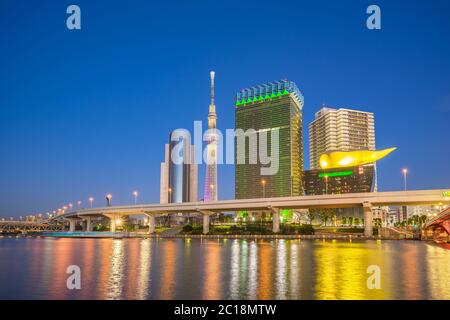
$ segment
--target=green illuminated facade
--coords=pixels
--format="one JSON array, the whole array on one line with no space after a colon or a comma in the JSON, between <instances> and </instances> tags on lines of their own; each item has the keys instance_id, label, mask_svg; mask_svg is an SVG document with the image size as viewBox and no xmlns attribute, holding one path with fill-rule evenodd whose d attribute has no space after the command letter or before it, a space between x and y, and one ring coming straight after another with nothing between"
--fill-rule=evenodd
<instances>
[{"instance_id":1,"label":"green illuminated facade","mask_svg":"<svg viewBox=\"0 0 450 320\"><path fill-rule=\"evenodd\" d=\"M235 100L235 129L241 129L245 132L252 129L258 133L266 131L267 135L269 155L271 148L271 132L275 129L279 129L279 163L278 172L273 175L261 175L261 167L269 167L260 163L254 164L249 164L249 153L259 155L259 145L253 147L249 146L250 138L245 137L245 164L239 164L237 160L237 139L235 145L235 198L239 199L279 197L304 194L302 178L303 169L302 134L302 117L303 97L293 81L281 80L244 89L237 93Z\"/></svg>"},{"instance_id":2,"label":"green illuminated facade","mask_svg":"<svg viewBox=\"0 0 450 320\"><path fill-rule=\"evenodd\" d=\"M374 178L375 172L373 164L359 166L344 168L308 170L304 172L304 187L306 196L307 195L338 194L351 193L372 192L374 188Z\"/></svg>"}]
</instances>

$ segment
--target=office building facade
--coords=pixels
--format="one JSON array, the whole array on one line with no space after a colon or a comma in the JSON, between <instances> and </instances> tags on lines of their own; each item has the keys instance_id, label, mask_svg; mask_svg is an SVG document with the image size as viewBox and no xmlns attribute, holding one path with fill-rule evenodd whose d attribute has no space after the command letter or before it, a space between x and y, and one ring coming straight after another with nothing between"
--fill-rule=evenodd
<instances>
[{"instance_id":1,"label":"office building facade","mask_svg":"<svg viewBox=\"0 0 450 320\"><path fill-rule=\"evenodd\" d=\"M238 137L235 141L235 198L240 199L289 196L294 195L303 195L303 185L302 181L303 165L302 126L302 110L304 103L303 96L294 82L286 80L280 80L243 89L236 94L235 103L235 127L236 131L248 132L254 129L258 142L251 144L251 137L245 136L245 163L238 163ZM261 133L265 132L267 139L267 151L271 152L272 135L274 130L278 130L279 137L278 170L275 174L268 175L262 174L261 167L268 167L258 159L257 163L250 163L251 156L260 155L259 137Z\"/></svg>"}]
</instances>

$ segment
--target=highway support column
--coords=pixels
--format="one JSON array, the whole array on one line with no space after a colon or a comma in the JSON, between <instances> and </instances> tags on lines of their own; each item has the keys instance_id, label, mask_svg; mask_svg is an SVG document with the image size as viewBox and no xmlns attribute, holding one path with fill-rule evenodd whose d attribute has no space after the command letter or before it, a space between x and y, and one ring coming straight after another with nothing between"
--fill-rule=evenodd
<instances>
[{"instance_id":1,"label":"highway support column","mask_svg":"<svg viewBox=\"0 0 450 320\"><path fill-rule=\"evenodd\" d=\"M103 214L110 219L110 232L116 232L116 215L112 214Z\"/></svg>"},{"instance_id":2,"label":"highway support column","mask_svg":"<svg viewBox=\"0 0 450 320\"><path fill-rule=\"evenodd\" d=\"M76 224L76 220L74 219L68 219L69 221L69 232L74 232L75 230Z\"/></svg>"},{"instance_id":3,"label":"highway support column","mask_svg":"<svg viewBox=\"0 0 450 320\"><path fill-rule=\"evenodd\" d=\"M373 235L373 216L371 203L367 202L364 202L363 204L364 218L364 235L367 237L372 237Z\"/></svg>"},{"instance_id":4,"label":"highway support column","mask_svg":"<svg viewBox=\"0 0 450 320\"><path fill-rule=\"evenodd\" d=\"M209 214L203 214L203 234L208 234L209 232L210 217Z\"/></svg>"},{"instance_id":5,"label":"highway support column","mask_svg":"<svg viewBox=\"0 0 450 320\"><path fill-rule=\"evenodd\" d=\"M149 225L147 226L149 227L148 232L149 234L153 234L155 231L155 215L150 214L146 215L148 216Z\"/></svg>"},{"instance_id":6,"label":"highway support column","mask_svg":"<svg viewBox=\"0 0 450 320\"><path fill-rule=\"evenodd\" d=\"M273 233L279 233L280 231L280 209L271 207L270 209L272 213L272 229Z\"/></svg>"},{"instance_id":7,"label":"highway support column","mask_svg":"<svg viewBox=\"0 0 450 320\"><path fill-rule=\"evenodd\" d=\"M86 224L86 228L85 231L88 232L92 232L92 218L90 217L86 217L85 220Z\"/></svg>"}]
</instances>

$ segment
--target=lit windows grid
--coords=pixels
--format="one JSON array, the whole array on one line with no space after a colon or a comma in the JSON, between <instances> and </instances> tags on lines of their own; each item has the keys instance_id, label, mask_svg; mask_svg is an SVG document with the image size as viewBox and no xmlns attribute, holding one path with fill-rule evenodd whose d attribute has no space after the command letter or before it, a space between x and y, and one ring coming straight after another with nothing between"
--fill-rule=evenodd
<instances>
[{"instance_id":1,"label":"lit windows grid","mask_svg":"<svg viewBox=\"0 0 450 320\"><path fill-rule=\"evenodd\" d=\"M245 131L249 129L257 130L280 127L279 136L279 169L277 174L272 176L260 176L260 165L252 165L248 164L248 147L248 138L246 138L246 164L236 164L235 169L235 193L236 199L254 198L267 197L276 197L303 194L303 185L301 177L303 170L302 144L301 127L302 127L301 110L290 95L280 98L248 106L236 107L236 127ZM271 140L268 135L269 151L271 147ZM261 180L265 180L265 185L263 189ZM234 154L237 156L237 149Z\"/></svg>"}]
</instances>

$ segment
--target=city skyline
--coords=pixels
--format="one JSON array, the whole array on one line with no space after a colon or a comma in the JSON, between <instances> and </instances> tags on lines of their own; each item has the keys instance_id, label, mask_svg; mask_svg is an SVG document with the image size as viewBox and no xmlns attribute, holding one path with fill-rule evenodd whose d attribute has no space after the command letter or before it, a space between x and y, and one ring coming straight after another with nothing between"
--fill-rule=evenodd
<instances>
[{"instance_id":1,"label":"city skyline","mask_svg":"<svg viewBox=\"0 0 450 320\"><path fill-rule=\"evenodd\" d=\"M401 190L403 186L401 168L408 167L408 185L410 189L448 187L450 171L444 164L450 155L446 143L446 123L450 110L450 65L448 60L430 61L433 55L449 56L450 49L439 30L450 24L432 8L417 4L404 8L399 4L383 3L383 8L396 14L384 17L384 28L394 29L394 35L381 32L375 34L363 28L364 15L353 17L352 10L364 12L364 6L353 4L354 8L339 12L343 21L325 18L331 16L314 4L303 5L302 13L326 15L320 22L325 27L332 27L334 23L352 34L352 44L324 27L313 34L326 42L321 44L302 33L302 27L320 27L306 15L302 22L286 22L290 28L282 38L291 35L302 37L304 52L294 43L287 45L295 54L283 55L283 60L272 60L262 68L261 63L271 56L280 57L273 49L247 57L241 50L243 45L250 49L256 41L240 35L230 38L235 32L248 30L250 26L242 20L227 33L221 29L225 22L219 19L213 29L221 36L213 40L213 33L205 29L201 34L212 42L212 49L205 48L198 39L194 41L199 47L186 50L189 61L178 56L170 43L163 44L167 57L158 55L151 60L145 53L153 39L164 37L164 33L154 34L140 22L134 22L126 15L127 26L114 26L105 38L104 18L98 4L81 3L85 12L95 12L99 21L86 20L80 33L75 35L59 27L59 15L54 7L29 5L41 20L49 25L39 24L37 18L29 17L36 30L32 32L10 19L14 14L1 19L1 36L10 44L0 55L4 72L0 82L2 157L0 164L3 179L0 183L0 215L17 217L31 213L44 212L70 202L83 201L83 206L89 206L88 197L95 197L94 205L103 204L106 193L114 194L113 203L133 203L133 190L139 190L139 202L159 202L159 167L168 132L175 128L190 128L194 120L205 120L205 106L208 102L206 73L213 68L221 75L216 87L216 100L221 109L218 129L233 128L234 113L233 93L250 83L260 83L271 79L288 78L297 82L305 96L303 134L305 163L309 163L307 127L322 104L372 111L376 117L377 146L381 149L395 145L399 149L378 166L379 190ZM219 165L220 199L234 198L234 166ZM409 26L396 22L394 15L400 13L408 19L420 9L423 21L433 21L434 25ZM346 50L339 49L329 55L323 50L336 41L344 41ZM98 52L106 57L101 62L95 53L97 39L104 39L107 47ZM196 10L204 23L207 9L194 6L186 9L190 15ZM21 4L11 5L10 12L29 16ZM199 21L178 36L184 44ZM391 40L405 34L414 34L415 38L403 38L401 48ZM39 32L43 42L40 46L32 41L33 32ZM119 6L114 5L110 17L120 17ZM170 99L170 92L175 86L180 99ZM269 17L270 13L260 8L254 15ZM133 17L145 8L137 6L130 9ZM381 62L376 58L392 55L393 59ZM199 181L203 181L204 167L199 167ZM233 15L231 8L221 3L227 13ZM60 40L57 47L50 41L55 37ZM129 49L119 49L127 41ZM55 63L42 68L49 60ZM65 79L64 73L74 75ZM167 12L163 11L162 17L167 18ZM281 19L275 9L277 21ZM206 54L214 58L203 59ZM77 62L81 56L85 63ZM269 35L277 34L269 29ZM28 61L32 54L36 59ZM229 56L226 60L222 50Z\"/></svg>"}]
</instances>

